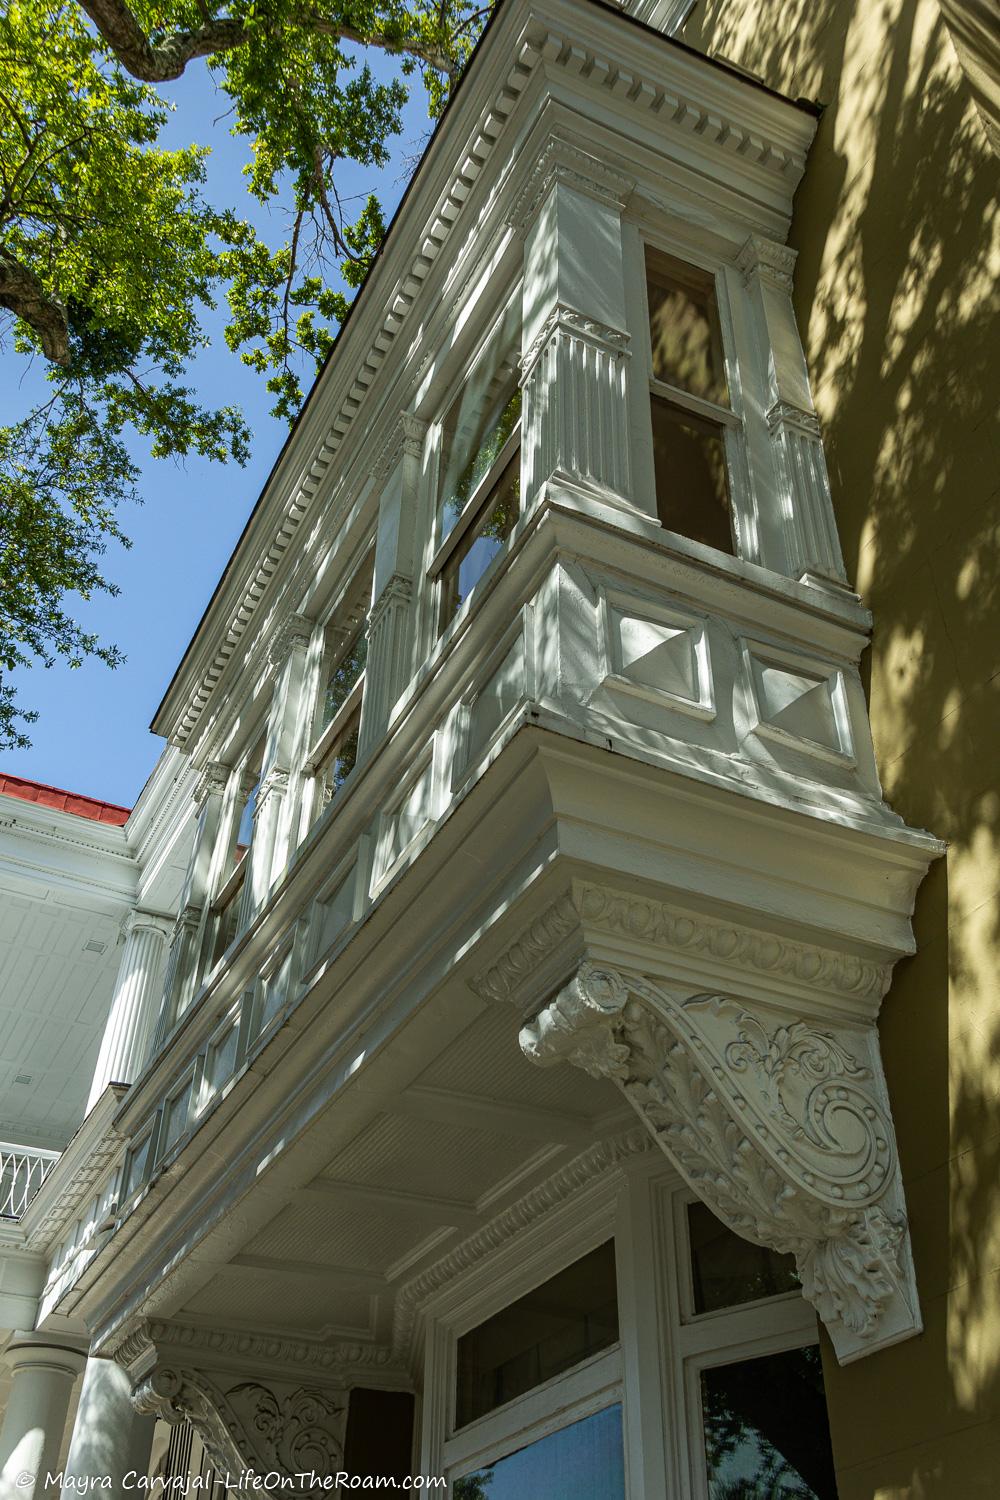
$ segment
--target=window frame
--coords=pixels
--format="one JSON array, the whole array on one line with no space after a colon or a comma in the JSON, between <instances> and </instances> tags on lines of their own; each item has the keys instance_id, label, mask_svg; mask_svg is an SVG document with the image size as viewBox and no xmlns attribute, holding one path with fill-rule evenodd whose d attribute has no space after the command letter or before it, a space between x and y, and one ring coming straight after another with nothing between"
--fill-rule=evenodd
<instances>
[{"instance_id":1,"label":"window frame","mask_svg":"<svg viewBox=\"0 0 1000 1500\"><path fill-rule=\"evenodd\" d=\"M506 551L506 541L463 602L449 615L445 616L444 573L462 544L475 541L475 528L487 518L484 513L489 497L516 453L522 453L523 410L488 471L482 476L446 536L441 535L442 491L445 479L445 438L447 419L464 388L477 376L490 354L491 344L516 305L519 316L523 289L520 276L512 282L498 303L491 299L487 315L477 321L478 337L456 376L443 385L428 434L431 455L427 530L424 573L432 606L431 643L439 639L493 570L499 557ZM521 344L518 336L510 369L515 390L520 388L520 366ZM520 502L514 526L521 517Z\"/></svg>"},{"instance_id":2,"label":"window frame","mask_svg":"<svg viewBox=\"0 0 1000 1500\"><path fill-rule=\"evenodd\" d=\"M677 1401L674 1418L687 1440L687 1480L694 1500L707 1500L709 1493L701 1383L703 1370L802 1348L820 1342L817 1314L801 1293L794 1290L700 1313L695 1311L692 1262L688 1225L687 1206L699 1198L684 1186L672 1188L664 1210L666 1232L673 1249L672 1261L676 1269L670 1300L670 1315L672 1319Z\"/></svg>"},{"instance_id":3,"label":"window frame","mask_svg":"<svg viewBox=\"0 0 1000 1500\"><path fill-rule=\"evenodd\" d=\"M718 427L722 438L728 491L732 549L729 554L672 529L661 522L664 532L686 545L703 549L710 554L757 561L757 510L747 459L747 428L735 324L725 263L700 249L673 241L669 235L643 231L637 236L637 313L641 308L641 325L637 339L642 351L644 373L641 422L654 515L659 520L659 506L656 494L653 448L652 398L660 398L676 410ZM647 253L663 255L711 279L729 404L724 406L662 380L654 374L653 363L647 265Z\"/></svg>"}]
</instances>

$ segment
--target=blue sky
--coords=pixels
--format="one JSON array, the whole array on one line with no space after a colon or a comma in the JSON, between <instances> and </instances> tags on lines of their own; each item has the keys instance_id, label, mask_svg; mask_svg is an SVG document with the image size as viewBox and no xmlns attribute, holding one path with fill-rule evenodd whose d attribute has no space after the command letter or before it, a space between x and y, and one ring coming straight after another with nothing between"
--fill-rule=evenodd
<instances>
[{"instance_id":1,"label":"blue sky","mask_svg":"<svg viewBox=\"0 0 1000 1500\"><path fill-rule=\"evenodd\" d=\"M109 547L104 571L122 590L117 598L71 599L68 612L126 653L126 661L114 671L94 660L73 671L62 663L19 673L15 678L21 707L38 709L40 719L30 727L31 749L0 752L0 770L129 806L134 802L163 745L147 728L287 434L287 426L268 415L271 402L262 378L247 369L224 345L225 307L204 319L212 343L190 368L189 377L207 403L240 403L254 432L253 456L245 469L192 459L180 464L152 460L137 446L143 504L122 514L123 529L133 542L132 550ZM215 204L232 206L276 242L283 237L280 213L273 218L246 194L241 174L248 146L229 135L228 98L217 90L204 66L197 66L161 92L177 106L166 139L170 145L211 144L207 191ZM378 190L388 218L405 188L406 164L423 146L430 124L417 83L390 166L383 173L346 163L337 178L341 196ZM38 363L31 367L8 349L0 363L0 400L6 422L12 419L41 387ZM373 64L383 74L388 63Z\"/></svg>"}]
</instances>

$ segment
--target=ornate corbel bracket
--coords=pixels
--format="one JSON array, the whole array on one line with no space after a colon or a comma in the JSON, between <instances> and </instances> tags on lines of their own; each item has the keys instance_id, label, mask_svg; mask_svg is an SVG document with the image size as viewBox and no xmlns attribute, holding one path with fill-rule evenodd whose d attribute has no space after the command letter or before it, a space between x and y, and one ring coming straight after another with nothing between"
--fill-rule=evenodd
<instances>
[{"instance_id":1,"label":"ornate corbel bracket","mask_svg":"<svg viewBox=\"0 0 1000 1500\"><path fill-rule=\"evenodd\" d=\"M563 1060L616 1084L668 1158L702 1200L737 1234L794 1257L805 1295L826 1325L841 1363L849 1362L922 1330L893 1127L879 1061L875 1026L808 1020L783 1021L765 1008L721 994L697 994L683 998L636 972L586 963L519 1036L526 1057L544 1066Z\"/></svg>"},{"instance_id":2,"label":"ornate corbel bracket","mask_svg":"<svg viewBox=\"0 0 1000 1500\"><path fill-rule=\"evenodd\" d=\"M188 1419L202 1439L216 1469L232 1476L252 1473L261 1479L260 1492L294 1496L300 1500L323 1493L336 1493L335 1476L344 1470L344 1446L349 1398L347 1386L319 1378L314 1371L275 1371L273 1360L198 1358L197 1348L161 1347L151 1326L143 1324L116 1349L115 1357L133 1379L133 1405L139 1414L154 1415L172 1423Z\"/></svg>"}]
</instances>

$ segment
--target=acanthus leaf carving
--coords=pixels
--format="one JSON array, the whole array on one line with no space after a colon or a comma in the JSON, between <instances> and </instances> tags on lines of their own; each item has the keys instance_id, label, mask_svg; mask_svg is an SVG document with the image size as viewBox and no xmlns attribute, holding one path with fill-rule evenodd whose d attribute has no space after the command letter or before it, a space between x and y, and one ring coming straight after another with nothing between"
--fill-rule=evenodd
<instances>
[{"instance_id":1,"label":"acanthus leaf carving","mask_svg":"<svg viewBox=\"0 0 1000 1500\"><path fill-rule=\"evenodd\" d=\"M277 1484L262 1486L263 1492L304 1497L331 1492L323 1483L342 1471L349 1393L339 1388L324 1389L285 1382L235 1379L232 1374L160 1363L134 1388L133 1405L139 1414L154 1415L172 1423L188 1418L201 1438L215 1468L229 1474L252 1473L258 1476L278 1476Z\"/></svg>"},{"instance_id":2,"label":"acanthus leaf carving","mask_svg":"<svg viewBox=\"0 0 1000 1500\"><path fill-rule=\"evenodd\" d=\"M804 1019L783 1026L754 1013L746 1003L722 994L697 994L683 1000L638 973L584 963L573 978L521 1033L521 1047L530 1060L546 1066L562 1059L615 1083L689 1185L736 1234L794 1257L803 1290L828 1328L842 1363L921 1329L892 1124L879 1077L854 1051L862 1037L846 1027L840 1035Z\"/></svg>"}]
</instances>

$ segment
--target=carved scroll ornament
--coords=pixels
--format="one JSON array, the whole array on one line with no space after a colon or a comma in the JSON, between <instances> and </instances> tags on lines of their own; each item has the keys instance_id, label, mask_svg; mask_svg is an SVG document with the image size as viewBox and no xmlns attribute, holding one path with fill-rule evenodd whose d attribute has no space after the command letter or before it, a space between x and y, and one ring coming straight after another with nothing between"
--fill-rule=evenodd
<instances>
[{"instance_id":1,"label":"carved scroll ornament","mask_svg":"<svg viewBox=\"0 0 1000 1500\"><path fill-rule=\"evenodd\" d=\"M133 1395L135 1410L173 1422L188 1418L202 1439L216 1470L234 1476L252 1472L258 1476L280 1476L277 1483L263 1490L300 1498L326 1492L321 1483L342 1471L349 1394L345 1390L311 1388L283 1383L237 1380L189 1367L160 1365L140 1383ZM313 1475L321 1484L312 1484Z\"/></svg>"},{"instance_id":2,"label":"carved scroll ornament","mask_svg":"<svg viewBox=\"0 0 1000 1500\"><path fill-rule=\"evenodd\" d=\"M722 1221L748 1240L794 1256L803 1291L828 1328L841 1363L921 1330L892 1125L880 1077L855 1054L867 1044L863 1033L844 1027L838 1036L825 1025L802 1020L780 1025L753 1014L746 1004L716 993L680 999L639 974L584 963L571 981L519 1036L526 1057L544 1066L562 1059L616 1083L679 1172Z\"/></svg>"}]
</instances>

